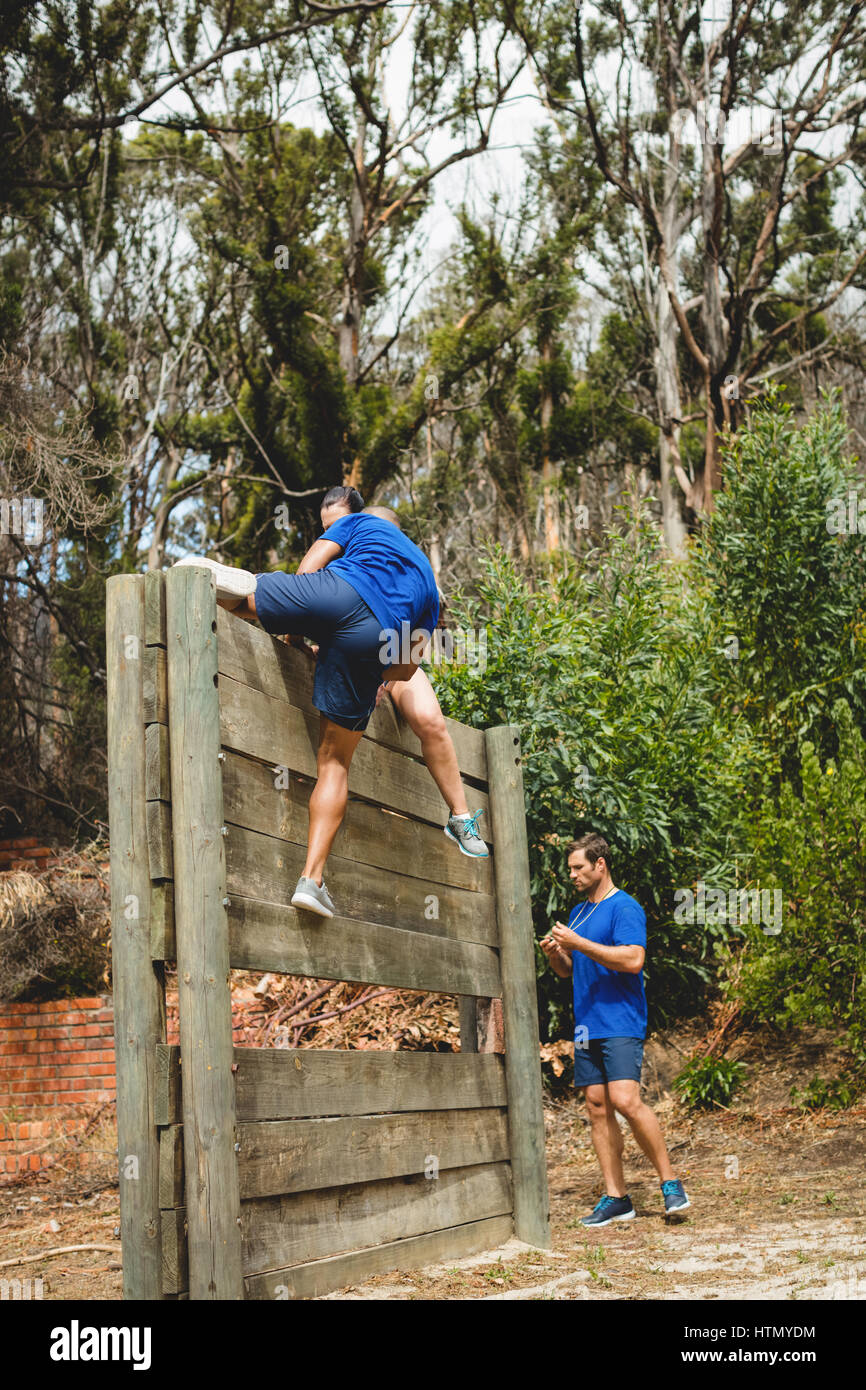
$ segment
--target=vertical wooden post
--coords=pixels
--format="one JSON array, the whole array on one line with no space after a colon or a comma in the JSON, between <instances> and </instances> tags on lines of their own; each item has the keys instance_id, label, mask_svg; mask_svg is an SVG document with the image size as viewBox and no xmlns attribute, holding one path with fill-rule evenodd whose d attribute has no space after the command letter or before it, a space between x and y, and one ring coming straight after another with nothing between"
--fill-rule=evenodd
<instances>
[{"instance_id":1,"label":"vertical wooden post","mask_svg":"<svg viewBox=\"0 0 866 1390\"><path fill-rule=\"evenodd\" d=\"M165 1041L164 991L160 968L152 964L150 945L150 874L145 803L145 741L143 695L145 636L144 575L116 575L106 582L106 645L108 786L110 832L111 932L117 1096L116 1100L124 1298L134 1300L161 1299L161 1264L158 1175L158 1140L155 1115L157 1045Z\"/></svg>"},{"instance_id":2,"label":"vertical wooden post","mask_svg":"<svg viewBox=\"0 0 866 1390\"><path fill-rule=\"evenodd\" d=\"M518 729L513 726L500 726L486 731L490 803L493 829L497 919L499 923L509 1129L513 1183L515 1236L527 1242L541 1247L550 1247L549 1206L546 1168L535 963L530 896L530 881Z\"/></svg>"},{"instance_id":3,"label":"vertical wooden post","mask_svg":"<svg viewBox=\"0 0 866 1390\"><path fill-rule=\"evenodd\" d=\"M166 573L166 628L176 934L190 1299L232 1300L245 1297L241 1269L240 1204L235 1139L235 1099L232 1072L232 1033L222 785L220 745L215 583L211 572L202 568L176 567Z\"/></svg>"}]
</instances>

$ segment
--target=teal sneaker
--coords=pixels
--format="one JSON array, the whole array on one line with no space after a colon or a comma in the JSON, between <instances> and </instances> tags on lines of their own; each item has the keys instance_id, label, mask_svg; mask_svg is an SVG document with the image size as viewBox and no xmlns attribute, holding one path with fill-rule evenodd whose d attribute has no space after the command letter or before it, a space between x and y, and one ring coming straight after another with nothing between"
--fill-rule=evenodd
<instances>
[{"instance_id":1,"label":"teal sneaker","mask_svg":"<svg viewBox=\"0 0 866 1390\"><path fill-rule=\"evenodd\" d=\"M664 1198L666 1215L672 1215L690 1208L690 1201L680 1180L667 1180L661 1184L661 1190Z\"/></svg>"},{"instance_id":2,"label":"teal sneaker","mask_svg":"<svg viewBox=\"0 0 866 1390\"><path fill-rule=\"evenodd\" d=\"M635 1218L636 1214L628 1194L622 1197L613 1197L605 1194L601 1198L592 1212L581 1220L580 1224L587 1227L598 1227L606 1225L614 1221L627 1221Z\"/></svg>"},{"instance_id":3,"label":"teal sneaker","mask_svg":"<svg viewBox=\"0 0 866 1390\"><path fill-rule=\"evenodd\" d=\"M482 858L490 855L487 847L478 832L478 818L484 812L480 808L473 816L465 815L457 816L451 815L444 830L445 834L456 842L462 853L470 857Z\"/></svg>"}]
</instances>

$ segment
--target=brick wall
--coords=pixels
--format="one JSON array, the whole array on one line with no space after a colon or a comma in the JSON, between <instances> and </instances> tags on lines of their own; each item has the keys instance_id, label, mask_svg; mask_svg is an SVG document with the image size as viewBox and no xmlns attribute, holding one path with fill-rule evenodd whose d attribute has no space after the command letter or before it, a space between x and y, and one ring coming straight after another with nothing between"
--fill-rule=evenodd
<instances>
[{"instance_id":1,"label":"brick wall","mask_svg":"<svg viewBox=\"0 0 866 1390\"><path fill-rule=\"evenodd\" d=\"M59 863L59 859L50 848L39 844L39 840L32 836L12 839L0 839L0 872L16 869L24 869L37 874Z\"/></svg>"},{"instance_id":2,"label":"brick wall","mask_svg":"<svg viewBox=\"0 0 866 1390\"><path fill-rule=\"evenodd\" d=\"M115 1073L113 1015L110 995L36 1003L0 1003L0 1177L9 1178L52 1165L67 1133L82 1128L95 1105L115 1100Z\"/></svg>"},{"instance_id":3,"label":"brick wall","mask_svg":"<svg viewBox=\"0 0 866 1390\"><path fill-rule=\"evenodd\" d=\"M36 1003L0 1003L0 1112L12 1108L32 1110L72 1104L99 1103L115 1098L113 1015L110 996L94 997Z\"/></svg>"}]
</instances>

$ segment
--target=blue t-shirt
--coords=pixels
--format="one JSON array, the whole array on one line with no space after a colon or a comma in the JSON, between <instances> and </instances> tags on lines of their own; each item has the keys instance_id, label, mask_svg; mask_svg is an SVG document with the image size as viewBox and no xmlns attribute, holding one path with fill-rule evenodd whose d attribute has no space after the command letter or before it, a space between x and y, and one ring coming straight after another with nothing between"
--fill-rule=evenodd
<instances>
[{"instance_id":1,"label":"blue t-shirt","mask_svg":"<svg viewBox=\"0 0 866 1390\"><path fill-rule=\"evenodd\" d=\"M365 513L356 513L339 517L320 537L338 544L343 552L328 564L329 571L337 573L361 596L379 621L383 630L394 629L400 638L402 623L408 622L410 629L421 628L432 633L438 621L439 609L438 592L432 568L421 550L393 523Z\"/></svg>"},{"instance_id":2,"label":"blue t-shirt","mask_svg":"<svg viewBox=\"0 0 866 1390\"><path fill-rule=\"evenodd\" d=\"M574 950L572 954L575 1040L623 1036L646 1038L647 1012L642 970L636 974L610 969L592 960L580 951ZM634 898L621 889L594 906L587 900L572 909L567 925L574 932L598 944L610 946L639 945L646 949L646 918L644 910ZM588 1029L585 1034L577 1034L580 1027Z\"/></svg>"}]
</instances>

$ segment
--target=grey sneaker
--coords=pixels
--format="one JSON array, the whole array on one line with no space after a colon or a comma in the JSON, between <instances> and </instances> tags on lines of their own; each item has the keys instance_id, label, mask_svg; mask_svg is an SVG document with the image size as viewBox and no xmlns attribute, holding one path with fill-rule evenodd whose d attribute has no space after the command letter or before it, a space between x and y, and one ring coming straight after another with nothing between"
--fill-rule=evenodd
<instances>
[{"instance_id":1,"label":"grey sneaker","mask_svg":"<svg viewBox=\"0 0 866 1390\"><path fill-rule=\"evenodd\" d=\"M333 917L336 909L324 883L319 885L311 878L300 876L291 901L293 906L307 910L324 917Z\"/></svg>"},{"instance_id":2,"label":"grey sneaker","mask_svg":"<svg viewBox=\"0 0 866 1390\"><path fill-rule=\"evenodd\" d=\"M226 565L206 557L190 556L177 561L176 565L189 565L209 568L214 572L216 583L217 599L235 599L239 601L253 594L257 586L256 576L252 572Z\"/></svg>"},{"instance_id":3,"label":"grey sneaker","mask_svg":"<svg viewBox=\"0 0 866 1390\"><path fill-rule=\"evenodd\" d=\"M445 834L457 843L462 853L470 857L488 857L489 853L486 845L478 833L478 817L484 812L480 809L472 816L467 816L456 817L451 815L444 830Z\"/></svg>"}]
</instances>

